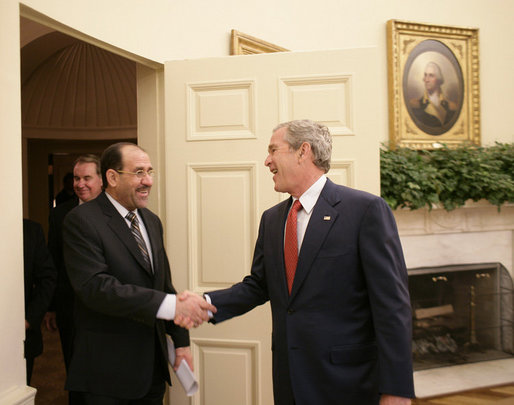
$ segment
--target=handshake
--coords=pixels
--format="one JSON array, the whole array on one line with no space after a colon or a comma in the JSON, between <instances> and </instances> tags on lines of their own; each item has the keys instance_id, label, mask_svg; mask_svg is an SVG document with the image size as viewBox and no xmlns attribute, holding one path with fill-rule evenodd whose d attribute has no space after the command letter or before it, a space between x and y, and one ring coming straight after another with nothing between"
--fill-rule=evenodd
<instances>
[{"instance_id":1,"label":"handshake","mask_svg":"<svg viewBox=\"0 0 514 405\"><path fill-rule=\"evenodd\" d=\"M176 306L174 322L177 325L187 329L196 328L204 322L209 320L212 315L217 311L216 307L206 301L203 297L186 290L176 295Z\"/></svg>"}]
</instances>

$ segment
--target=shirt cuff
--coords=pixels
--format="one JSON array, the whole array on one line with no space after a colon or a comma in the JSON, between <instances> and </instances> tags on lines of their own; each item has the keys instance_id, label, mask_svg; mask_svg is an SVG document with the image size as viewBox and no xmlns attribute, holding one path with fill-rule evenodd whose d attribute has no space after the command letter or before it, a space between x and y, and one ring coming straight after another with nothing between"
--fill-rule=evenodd
<instances>
[{"instance_id":1,"label":"shirt cuff","mask_svg":"<svg viewBox=\"0 0 514 405\"><path fill-rule=\"evenodd\" d=\"M157 319L172 320L175 318L176 306L176 295L171 294L167 294L160 306L157 313L156 317Z\"/></svg>"},{"instance_id":2,"label":"shirt cuff","mask_svg":"<svg viewBox=\"0 0 514 405\"><path fill-rule=\"evenodd\" d=\"M208 302L206 303L212 304L211 298L210 298L208 294L204 294L204 299ZM212 311L208 310L207 312L208 312L209 319L212 319L213 318L213 314Z\"/></svg>"}]
</instances>

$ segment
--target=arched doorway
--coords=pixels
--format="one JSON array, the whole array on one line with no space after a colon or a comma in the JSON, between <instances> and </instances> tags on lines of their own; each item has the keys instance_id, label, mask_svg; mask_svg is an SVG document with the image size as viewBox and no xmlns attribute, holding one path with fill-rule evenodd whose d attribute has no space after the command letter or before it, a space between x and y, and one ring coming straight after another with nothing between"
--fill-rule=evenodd
<instances>
[{"instance_id":1,"label":"arched doorway","mask_svg":"<svg viewBox=\"0 0 514 405\"><path fill-rule=\"evenodd\" d=\"M39 222L47 233L49 211L53 205L54 197L61 188L63 175L72 170L73 161L81 154L92 153L99 155L111 143L123 140L137 142L137 118L136 63L90 44L22 17L20 25L22 42L21 57L23 171L23 194L24 216ZM36 404L67 404L67 394L64 390L65 373L58 332L48 332L43 326L44 353L36 359L31 385L37 388Z\"/></svg>"}]
</instances>

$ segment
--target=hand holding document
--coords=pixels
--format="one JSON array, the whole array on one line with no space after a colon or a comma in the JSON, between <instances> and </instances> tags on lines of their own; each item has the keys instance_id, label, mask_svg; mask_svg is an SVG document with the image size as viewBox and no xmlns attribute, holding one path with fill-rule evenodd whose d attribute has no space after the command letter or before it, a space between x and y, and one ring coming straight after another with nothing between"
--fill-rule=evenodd
<instances>
[{"instance_id":1,"label":"hand holding document","mask_svg":"<svg viewBox=\"0 0 514 405\"><path fill-rule=\"evenodd\" d=\"M176 374L187 395L188 396L192 396L197 392L198 388L198 382L194 374L186 361L182 361L177 369ZM167 335L166 337L167 341L168 352L168 356L169 363L173 366L175 363L175 347L173 342L171 338Z\"/></svg>"}]
</instances>

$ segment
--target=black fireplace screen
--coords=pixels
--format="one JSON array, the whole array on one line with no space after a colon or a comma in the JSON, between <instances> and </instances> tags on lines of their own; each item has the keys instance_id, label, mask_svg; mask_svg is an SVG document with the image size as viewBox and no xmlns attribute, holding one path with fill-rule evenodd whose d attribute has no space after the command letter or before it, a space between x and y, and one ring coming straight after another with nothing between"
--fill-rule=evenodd
<instances>
[{"instance_id":1,"label":"black fireplace screen","mask_svg":"<svg viewBox=\"0 0 514 405\"><path fill-rule=\"evenodd\" d=\"M513 325L513 282L507 269L499 263L473 264L409 269L409 286L413 316L413 348L414 370L420 370L451 365L506 358L512 357L514 352Z\"/></svg>"}]
</instances>

